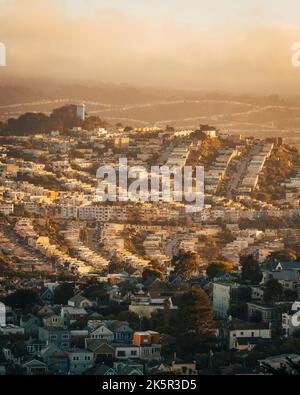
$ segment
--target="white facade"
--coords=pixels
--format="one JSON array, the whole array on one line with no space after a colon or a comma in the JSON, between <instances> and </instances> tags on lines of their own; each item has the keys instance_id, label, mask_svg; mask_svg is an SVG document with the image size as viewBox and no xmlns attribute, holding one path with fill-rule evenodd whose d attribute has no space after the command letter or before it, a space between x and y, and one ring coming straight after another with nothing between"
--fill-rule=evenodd
<instances>
[{"instance_id":1,"label":"white facade","mask_svg":"<svg viewBox=\"0 0 300 395\"><path fill-rule=\"evenodd\" d=\"M230 330L229 335L229 349L231 349L235 348L236 339L239 338L251 338L255 339L259 338L264 339L271 339L271 330L270 328L262 329L253 329L249 328L251 329L242 329Z\"/></svg>"},{"instance_id":2,"label":"white facade","mask_svg":"<svg viewBox=\"0 0 300 395\"><path fill-rule=\"evenodd\" d=\"M87 350L83 350L79 349L81 350L76 350L69 352L70 372L72 374L81 374L93 367L94 363L94 356L93 352Z\"/></svg>"},{"instance_id":3,"label":"white facade","mask_svg":"<svg viewBox=\"0 0 300 395\"><path fill-rule=\"evenodd\" d=\"M227 316L228 310L230 306L231 286L231 285L215 283L213 285L213 309L214 313L217 318L226 318Z\"/></svg>"},{"instance_id":4,"label":"white facade","mask_svg":"<svg viewBox=\"0 0 300 395\"><path fill-rule=\"evenodd\" d=\"M298 326L293 325L292 321L293 315L291 314L285 313L283 314L282 315L282 328L284 332L284 336L287 337L291 336L294 332L298 331L300 327Z\"/></svg>"},{"instance_id":5,"label":"white facade","mask_svg":"<svg viewBox=\"0 0 300 395\"><path fill-rule=\"evenodd\" d=\"M61 207L61 218L64 219L76 219L78 215L78 208L74 205L66 205Z\"/></svg>"},{"instance_id":6,"label":"white facade","mask_svg":"<svg viewBox=\"0 0 300 395\"><path fill-rule=\"evenodd\" d=\"M82 105L77 105L76 107L76 111L77 117L84 121L85 119L85 112L86 108L84 104L80 104Z\"/></svg>"},{"instance_id":7,"label":"white facade","mask_svg":"<svg viewBox=\"0 0 300 395\"><path fill-rule=\"evenodd\" d=\"M22 327L10 324L9 325L1 326L0 327L0 334L5 336L14 335L24 335L25 330Z\"/></svg>"},{"instance_id":8,"label":"white facade","mask_svg":"<svg viewBox=\"0 0 300 395\"><path fill-rule=\"evenodd\" d=\"M125 220L126 218L126 207L101 206L91 205L87 205L85 206L81 206L78 211L78 215L81 220L95 220L105 222L112 220L114 218L121 220Z\"/></svg>"},{"instance_id":9,"label":"white facade","mask_svg":"<svg viewBox=\"0 0 300 395\"><path fill-rule=\"evenodd\" d=\"M8 215L13 214L14 210L14 205L9 203L1 203L0 206L0 213L4 215Z\"/></svg>"},{"instance_id":10,"label":"white facade","mask_svg":"<svg viewBox=\"0 0 300 395\"><path fill-rule=\"evenodd\" d=\"M116 348L115 355L116 359L123 360L133 359L141 357L140 356L140 348L135 346L129 346L123 345L125 346L117 346Z\"/></svg>"},{"instance_id":11,"label":"white facade","mask_svg":"<svg viewBox=\"0 0 300 395\"><path fill-rule=\"evenodd\" d=\"M114 333L105 326L103 324L96 329L92 331L89 335L89 338L94 339L101 339L109 341L107 342L112 342L114 339Z\"/></svg>"}]
</instances>

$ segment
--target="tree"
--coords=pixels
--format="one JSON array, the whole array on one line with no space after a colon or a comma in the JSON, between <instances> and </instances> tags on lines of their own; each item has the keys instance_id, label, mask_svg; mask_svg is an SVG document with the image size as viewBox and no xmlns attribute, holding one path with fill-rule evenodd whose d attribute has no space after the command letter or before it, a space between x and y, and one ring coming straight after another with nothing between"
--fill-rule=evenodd
<instances>
[{"instance_id":1,"label":"tree","mask_svg":"<svg viewBox=\"0 0 300 395\"><path fill-rule=\"evenodd\" d=\"M84 318L86 317L82 318L74 322L70 325L70 329L75 330L82 330L86 328L87 326L87 325L89 318Z\"/></svg>"},{"instance_id":2,"label":"tree","mask_svg":"<svg viewBox=\"0 0 300 395\"><path fill-rule=\"evenodd\" d=\"M232 304L229 309L228 311L228 315L233 316L231 317L236 318L242 320L247 320L247 315L248 311L247 304L245 303L240 303L236 304Z\"/></svg>"},{"instance_id":3,"label":"tree","mask_svg":"<svg viewBox=\"0 0 300 395\"><path fill-rule=\"evenodd\" d=\"M249 255L249 256L241 258L241 264L242 268L241 277L243 282L252 285L259 285L263 277L260 266L258 261L256 261L252 255Z\"/></svg>"},{"instance_id":4,"label":"tree","mask_svg":"<svg viewBox=\"0 0 300 395\"><path fill-rule=\"evenodd\" d=\"M290 301L296 301L298 299L298 295L297 291L289 289L285 289L284 292L284 296L285 300Z\"/></svg>"},{"instance_id":5,"label":"tree","mask_svg":"<svg viewBox=\"0 0 300 395\"><path fill-rule=\"evenodd\" d=\"M278 301L282 300L283 296L283 288L282 286L277 279L270 279L270 280L266 282L264 289L264 301L269 303Z\"/></svg>"},{"instance_id":6,"label":"tree","mask_svg":"<svg viewBox=\"0 0 300 395\"><path fill-rule=\"evenodd\" d=\"M188 337L185 333L179 333L176 339L176 346L178 354L183 358L193 360L198 356L195 354L206 354L215 349L217 340L213 334L206 332L200 333L189 333Z\"/></svg>"},{"instance_id":7,"label":"tree","mask_svg":"<svg viewBox=\"0 0 300 395\"><path fill-rule=\"evenodd\" d=\"M223 261L214 261L208 265L206 272L208 278L213 279L211 278L219 277L228 273L231 273L233 269L233 265L229 262Z\"/></svg>"},{"instance_id":8,"label":"tree","mask_svg":"<svg viewBox=\"0 0 300 395\"><path fill-rule=\"evenodd\" d=\"M278 368L274 368L268 364L264 362L261 363L260 369L262 373L270 375L284 376L289 375L288 371L286 366L282 366Z\"/></svg>"},{"instance_id":9,"label":"tree","mask_svg":"<svg viewBox=\"0 0 300 395\"><path fill-rule=\"evenodd\" d=\"M117 274L121 272L126 269L126 264L121 262L119 262L115 260L114 260L109 263L109 267L108 268L109 274Z\"/></svg>"},{"instance_id":10,"label":"tree","mask_svg":"<svg viewBox=\"0 0 300 395\"><path fill-rule=\"evenodd\" d=\"M9 295L5 300L5 304L14 308L24 308L32 306L37 303L38 303L39 300L37 292L33 290L27 289L20 289Z\"/></svg>"},{"instance_id":11,"label":"tree","mask_svg":"<svg viewBox=\"0 0 300 395\"><path fill-rule=\"evenodd\" d=\"M117 319L120 321L125 321L129 323L129 326L133 328L134 329L139 329L140 325L140 318L136 313L128 311L122 311L117 315Z\"/></svg>"},{"instance_id":12,"label":"tree","mask_svg":"<svg viewBox=\"0 0 300 395\"><path fill-rule=\"evenodd\" d=\"M134 129L130 126L126 126L124 129L124 132L129 132L133 130Z\"/></svg>"},{"instance_id":13,"label":"tree","mask_svg":"<svg viewBox=\"0 0 300 395\"><path fill-rule=\"evenodd\" d=\"M11 350L13 355L18 358L27 355L27 351L26 344L22 341L17 341L12 343Z\"/></svg>"},{"instance_id":14,"label":"tree","mask_svg":"<svg viewBox=\"0 0 300 395\"><path fill-rule=\"evenodd\" d=\"M55 289L54 294L54 304L64 305L67 304L68 300L72 297L74 296L74 285L69 283L65 283L60 285Z\"/></svg>"},{"instance_id":15,"label":"tree","mask_svg":"<svg viewBox=\"0 0 300 395\"><path fill-rule=\"evenodd\" d=\"M200 262L200 258L197 254L193 253L193 252L180 250L178 255L173 258L172 262L174 266L174 270L175 274L180 276L184 278L190 278L193 274L199 268Z\"/></svg>"},{"instance_id":16,"label":"tree","mask_svg":"<svg viewBox=\"0 0 300 395\"><path fill-rule=\"evenodd\" d=\"M290 375L300 375L300 363L298 362L294 362L291 358L287 357L286 359L286 363L277 368L275 368L266 363L263 362L261 367L261 371L265 374L279 375L283 376Z\"/></svg>"},{"instance_id":17,"label":"tree","mask_svg":"<svg viewBox=\"0 0 300 395\"><path fill-rule=\"evenodd\" d=\"M75 105L66 105L62 107L57 109L54 109L51 115L50 114L51 119L57 119L61 121L63 125L63 130L69 129L73 127L83 126L83 121L77 117L77 110Z\"/></svg>"},{"instance_id":18,"label":"tree","mask_svg":"<svg viewBox=\"0 0 300 395\"><path fill-rule=\"evenodd\" d=\"M105 127L102 119L96 116L90 116L86 118L83 124L84 129L87 130L92 130L98 127Z\"/></svg>"},{"instance_id":19,"label":"tree","mask_svg":"<svg viewBox=\"0 0 300 395\"><path fill-rule=\"evenodd\" d=\"M242 285L232 290L232 298L235 302L236 303L246 303L251 301L252 296L252 292L251 287Z\"/></svg>"},{"instance_id":20,"label":"tree","mask_svg":"<svg viewBox=\"0 0 300 395\"><path fill-rule=\"evenodd\" d=\"M122 295L125 295L130 292L137 292L138 290L136 283L133 282L128 280L125 280L118 285L120 289Z\"/></svg>"},{"instance_id":21,"label":"tree","mask_svg":"<svg viewBox=\"0 0 300 395\"><path fill-rule=\"evenodd\" d=\"M171 300L168 298L167 297L164 301L164 322L166 326L169 326L170 322L170 314L171 304Z\"/></svg>"},{"instance_id":22,"label":"tree","mask_svg":"<svg viewBox=\"0 0 300 395\"><path fill-rule=\"evenodd\" d=\"M157 269L150 267L151 268L146 268L143 272L142 276L144 281L150 280L158 278L158 279L163 280L164 277L162 272Z\"/></svg>"},{"instance_id":23,"label":"tree","mask_svg":"<svg viewBox=\"0 0 300 395\"><path fill-rule=\"evenodd\" d=\"M226 231L221 232L218 236L220 240L221 240L225 243L229 243L234 241L235 239L235 238L232 233L228 230L224 230Z\"/></svg>"},{"instance_id":24,"label":"tree","mask_svg":"<svg viewBox=\"0 0 300 395\"><path fill-rule=\"evenodd\" d=\"M276 251L271 253L269 257L269 260L275 260L287 262L296 260L297 258L297 254L293 249L287 248L285 250L281 251Z\"/></svg>"},{"instance_id":25,"label":"tree","mask_svg":"<svg viewBox=\"0 0 300 395\"><path fill-rule=\"evenodd\" d=\"M12 258L9 258L3 254L0 253L0 274L4 274L6 272L4 271L8 271L13 268L13 263L14 263Z\"/></svg>"},{"instance_id":26,"label":"tree","mask_svg":"<svg viewBox=\"0 0 300 395\"><path fill-rule=\"evenodd\" d=\"M262 313L259 311L254 312L249 318L249 321L258 323L261 322L262 322L263 316L262 318Z\"/></svg>"},{"instance_id":27,"label":"tree","mask_svg":"<svg viewBox=\"0 0 300 395\"><path fill-rule=\"evenodd\" d=\"M183 333L187 334L189 332L201 332L212 327L213 313L211 303L206 293L201 289L196 287L192 287L190 291L182 295L177 303L178 305L178 321L177 325L179 330Z\"/></svg>"},{"instance_id":28,"label":"tree","mask_svg":"<svg viewBox=\"0 0 300 395\"><path fill-rule=\"evenodd\" d=\"M202 239L205 243L203 248L202 249L201 255L208 261L210 261L221 260L219 259L221 252L220 246L212 236L208 236Z\"/></svg>"},{"instance_id":29,"label":"tree","mask_svg":"<svg viewBox=\"0 0 300 395\"><path fill-rule=\"evenodd\" d=\"M94 281L90 281L84 289L84 296L91 300L105 301L109 301L109 297L105 284L96 282Z\"/></svg>"}]
</instances>

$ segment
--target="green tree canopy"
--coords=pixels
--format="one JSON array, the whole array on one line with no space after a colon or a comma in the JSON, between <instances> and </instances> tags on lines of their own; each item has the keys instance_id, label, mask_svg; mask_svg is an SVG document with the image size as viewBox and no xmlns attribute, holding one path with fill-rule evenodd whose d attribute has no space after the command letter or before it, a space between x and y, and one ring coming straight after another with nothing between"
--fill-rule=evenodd
<instances>
[{"instance_id":1,"label":"green tree canopy","mask_svg":"<svg viewBox=\"0 0 300 395\"><path fill-rule=\"evenodd\" d=\"M96 298L99 302L103 301L107 301L109 298L108 292L107 292L105 284L93 281L88 283L86 287L84 288L83 292L85 296L86 297L91 300L96 300Z\"/></svg>"},{"instance_id":2,"label":"green tree canopy","mask_svg":"<svg viewBox=\"0 0 300 395\"><path fill-rule=\"evenodd\" d=\"M176 275L179 275L184 278L190 278L193 274L199 268L200 262L200 257L195 253L188 251L186 251L180 250L178 255L173 258L172 262L174 266L174 271Z\"/></svg>"},{"instance_id":3,"label":"green tree canopy","mask_svg":"<svg viewBox=\"0 0 300 395\"><path fill-rule=\"evenodd\" d=\"M272 260L285 261L283 262L293 261L297 259L298 255L293 249L288 248L281 251L276 251L270 254L269 259Z\"/></svg>"},{"instance_id":4,"label":"green tree canopy","mask_svg":"<svg viewBox=\"0 0 300 395\"><path fill-rule=\"evenodd\" d=\"M159 270L155 268L151 267L144 269L142 276L144 281L151 280L157 278L161 280L163 280L164 276L162 272Z\"/></svg>"},{"instance_id":5,"label":"green tree canopy","mask_svg":"<svg viewBox=\"0 0 300 395\"><path fill-rule=\"evenodd\" d=\"M140 322L140 318L139 317L136 313L128 311L122 311L117 315L117 319L120 321L124 321L128 322L130 326L134 329L139 329Z\"/></svg>"},{"instance_id":6,"label":"green tree canopy","mask_svg":"<svg viewBox=\"0 0 300 395\"><path fill-rule=\"evenodd\" d=\"M229 262L225 261L214 261L208 265L206 272L208 278L213 279L211 278L219 277L228 273L231 273L233 270L233 264Z\"/></svg>"},{"instance_id":7,"label":"green tree canopy","mask_svg":"<svg viewBox=\"0 0 300 395\"><path fill-rule=\"evenodd\" d=\"M200 332L208 329L212 327L213 319L213 313L211 303L206 293L201 289L197 287L192 287L191 290L183 294L177 302L178 306L178 329L184 333L193 332Z\"/></svg>"},{"instance_id":8,"label":"green tree canopy","mask_svg":"<svg viewBox=\"0 0 300 395\"><path fill-rule=\"evenodd\" d=\"M39 299L37 292L33 290L29 289L21 289L17 290L13 293L9 295L8 296L5 300L5 304L14 308L24 308L29 307L37 303L38 303Z\"/></svg>"},{"instance_id":9,"label":"green tree canopy","mask_svg":"<svg viewBox=\"0 0 300 395\"><path fill-rule=\"evenodd\" d=\"M270 303L282 300L283 296L283 288L282 286L277 279L270 279L270 280L266 282L264 289L264 301Z\"/></svg>"},{"instance_id":10,"label":"green tree canopy","mask_svg":"<svg viewBox=\"0 0 300 395\"><path fill-rule=\"evenodd\" d=\"M63 305L67 304L68 300L72 297L74 296L74 285L70 283L63 283L56 288L54 292L54 304L59 304Z\"/></svg>"},{"instance_id":11,"label":"green tree canopy","mask_svg":"<svg viewBox=\"0 0 300 395\"><path fill-rule=\"evenodd\" d=\"M241 264L242 268L241 277L243 282L252 285L259 285L263 277L260 266L259 262L251 255L244 257L241 258Z\"/></svg>"}]
</instances>

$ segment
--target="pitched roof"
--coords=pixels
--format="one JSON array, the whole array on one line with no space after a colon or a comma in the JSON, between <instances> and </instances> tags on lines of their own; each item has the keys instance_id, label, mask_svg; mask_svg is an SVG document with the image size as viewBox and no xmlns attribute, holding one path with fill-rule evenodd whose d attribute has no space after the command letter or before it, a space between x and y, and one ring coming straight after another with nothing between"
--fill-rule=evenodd
<instances>
[{"instance_id":1,"label":"pitched roof","mask_svg":"<svg viewBox=\"0 0 300 395\"><path fill-rule=\"evenodd\" d=\"M100 339L86 339L86 348L91 351L95 352L100 350L103 349L107 351L108 350L110 350L113 354L114 352L114 347L107 342L107 341Z\"/></svg>"},{"instance_id":2,"label":"pitched roof","mask_svg":"<svg viewBox=\"0 0 300 395\"><path fill-rule=\"evenodd\" d=\"M95 375L101 375L99 376L108 375L116 375L116 374L115 370L107 365L103 364L104 365L97 366L95 370L94 370L92 374Z\"/></svg>"},{"instance_id":3,"label":"pitched roof","mask_svg":"<svg viewBox=\"0 0 300 395\"><path fill-rule=\"evenodd\" d=\"M246 337L240 338L242 337L237 337L236 340L239 345L255 345L257 343L258 339L256 336L256 338L250 337Z\"/></svg>"},{"instance_id":4,"label":"pitched roof","mask_svg":"<svg viewBox=\"0 0 300 395\"><path fill-rule=\"evenodd\" d=\"M132 375L143 375L143 372L139 369L135 367L125 366L119 370L118 371L118 375L127 375L125 376Z\"/></svg>"},{"instance_id":5,"label":"pitched roof","mask_svg":"<svg viewBox=\"0 0 300 395\"><path fill-rule=\"evenodd\" d=\"M269 261L263 264L261 268L262 268L262 271L276 271L276 268L280 265L282 268L282 270L287 270L285 271L294 270L300 270L300 261L296 260L294 261L289 261L285 262L281 261Z\"/></svg>"},{"instance_id":6,"label":"pitched roof","mask_svg":"<svg viewBox=\"0 0 300 395\"><path fill-rule=\"evenodd\" d=\"M42 341L35 339L30 339L26 341L25 340L25 344L29 346L30 345L45 345L47 344L46 341Z\"/></svg>"},{"instance_id":7,"label":"pitched roof","mask_svg":"<svg viewBox=\"0 0 300 395\"><path fill-rule=\"evenodd\" d=\"M32 359L24 363L23 366L29 367L32 366L47 367L47 365L45 363L38 360L34 358L35 359Z\"/></svg>"},{"instance_id":8,"label":"pitched roof","mask_svg":"<svg viewBox=\"0 0 300 395\"><path fill-rule=\"evenodd\" d=\"M75 295L68 300L75 303L79 303L85 300L88 300L89 302L89 299L85 297L80 294L76 294L78 295Z\"/></svg>"},{"instance_id":9,"label":"pitched roof","mask_svg":"<svg viewBox=\"0 0 300 395\"><path fill-rule=\"evenodd\" d=\"M119 330L121 327L125 325L125 326L129 327L130 331L132 331L133 333L133 331L129 326L128 322L124 321L113 321L109 326L110 330L115 331Z\"/></svg>"},{"instance_id":10,"label":"pitched roof","mask_svg":"<svg viewBox=\"0 0 300 395\"><path fill-rule=\"evenodd\" d=\"M63 306L62 309L65 312L69 314L82 315L87 315L87 311L83 308L79 308L70 306Z\"/></svg>"},{"instance_id":11,"label":"pitched roof","mask_svg":"<svg viewBox=\"0 0 300 395\"><path fill-rule=\"evenodd\" d=\"M236 320L230 323L229 328L231 330L245 330L250 329L248 330L254 329L252 330L258 329L256 330L263 329L269 329L270 327L269 323L265 322L252 322Z\"/></svg>"},{"instance_id":12,"label":"pitched roof","mask_svg":"<svg viewBox=\"0 0 300 395\"><path fill-rule=\"evenodd\" d=\"M53 291L49 288L47 287L43 287L40 291L40 296L41 298L45 295L49 293L53 296L54 296L54 295Z\"/></svg>"},{"instance_id":13,"label":"pitched roof","mask_svg":"<svg viewBox=\"0 0 300 395\"><path fill-rule=\"evenodd\" d=\"M62 352L58 346L56 344L52 343L48 343L48 345L41 350L41 356L44 357L44 355L50 354L54 355L56 353L60 353Z\"/></svg>"}]
</instances>

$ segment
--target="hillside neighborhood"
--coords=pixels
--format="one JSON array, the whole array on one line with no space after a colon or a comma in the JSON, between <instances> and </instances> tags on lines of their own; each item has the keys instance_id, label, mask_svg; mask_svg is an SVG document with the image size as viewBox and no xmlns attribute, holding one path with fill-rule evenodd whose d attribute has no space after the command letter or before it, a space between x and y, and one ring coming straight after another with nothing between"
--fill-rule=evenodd
<instances>
[{"instance_id":1,"label":"hillside neighborhood","mask_svg":"<svg viewBox=\"0 0 300 395\"><path fill-rule=\"evenodd\" d=\"M28 113L0 125L0 302L0 375L166 375L299 374L300 368L300 302L300 156L297 150L278 137L261 139L233 134L210 125L200 125L196 130L170 127L134 127L120 123L113 125L87 113L85 105L68 105L53 111L50 115ZM123 201L117 197L122 193L122 185L116 185L114 201L100 201L97 195L99 167L106 166L118 170L121 158L126 158L129 166L142 166L150 171L152 166L202 167L204 171L204 202L201 210L193 210L191 201L172 198L166 201L160 197L157 201Z\"/></svg>"}]
</instances>

